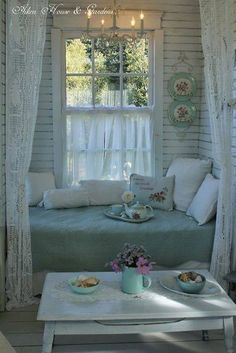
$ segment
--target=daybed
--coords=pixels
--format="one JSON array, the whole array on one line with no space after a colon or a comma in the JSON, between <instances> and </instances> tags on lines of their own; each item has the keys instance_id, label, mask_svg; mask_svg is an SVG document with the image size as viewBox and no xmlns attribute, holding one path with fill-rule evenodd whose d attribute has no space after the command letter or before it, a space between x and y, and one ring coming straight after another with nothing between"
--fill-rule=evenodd
<instances>
[{"instance_id":1,"label":"daybed","mask_svg":"<svg viewBox=\"0 0 236 353\"><path fill-rule=\"evenodd\" d=\"M105 269L104 265L115 257L126 242L144 245L156 263L163 266L172 267L188 261L210 262L215 228L215 221L213 220L202 226L198 226L194 220L182 212L178 211L167 212L160 210L154 210L155 217L149 221L141 224L132 224L107 218L103 213L107 206L91 206L68 209L54 209L48 210L38 207L30 207L30 217L32 240L33 268L34 272L47 271L101 271Z\"/></svg>"}]
</instances>

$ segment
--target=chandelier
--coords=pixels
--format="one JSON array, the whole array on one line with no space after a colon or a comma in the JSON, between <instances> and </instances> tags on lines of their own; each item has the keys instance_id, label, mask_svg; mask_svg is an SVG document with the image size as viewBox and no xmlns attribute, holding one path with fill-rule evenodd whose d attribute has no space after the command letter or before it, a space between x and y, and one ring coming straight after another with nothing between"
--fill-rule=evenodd
<instances>
[{"instance_id":1,"label":"chandelier","mask_svg":"<svg viewBox=\"0 0 236 353\"><path fill-rule=\"evenodd\" d=\"M91 9L88 9L87 14L87 29L85 33L83 33L85 37L90 38L102 38L107 40L118 41L123 41L130 40L135 41L141 39L145 36L144 27L144 14L141 10L140 15L140 23L139 30L135 29L136 22L134 16L132 16L130 24L130 29L128 30L121 29L117 24L117 19L119 15L121 8L116 4L116 0L114 2L112 13L112 26L105 30L105 21L103 18L101 21L101 25L100 32L95 35L91 33L95 31L90 28L90 24L91 20L93 14ZM123 33L127 31L129 33Z\"/></svg>"}]
</instances>

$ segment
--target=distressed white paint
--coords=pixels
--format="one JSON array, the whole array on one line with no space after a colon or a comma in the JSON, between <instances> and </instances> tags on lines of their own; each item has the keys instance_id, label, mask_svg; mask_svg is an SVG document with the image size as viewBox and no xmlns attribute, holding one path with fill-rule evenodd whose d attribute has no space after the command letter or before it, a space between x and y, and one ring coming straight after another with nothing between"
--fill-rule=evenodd
<instances>
[{"instance_id":1,"label":"distressed white paint","mask_svg":"<svg viewBox=\"0 0 236 353\"><path fill-rule=\"evenodd\" d=\"M125 9L139 8L144 10L152 10L164 12L162 27L164 31L164 59L163 102L163 122L159 132L162 136L156 135L156 139L157 143L160 147L160 156L157 156L163 164L164 172L172 160L179 155L193 157L198 157L198 147L199 121L197 118L195 123L187 129L184 135L175 134L179 130L170 125L167 115L168 106L172 100L169 96L167 89L167 83L173 72L172 67L178 59L180 50L184 50L190 62L194 68L193 74L197 77L198 87L196 96L193 100L200 109L200 104L202 80L202 68L203 58L201 44L200 17L198 0L148 0L144 2L143 0L129 1L120 0L119 4ZM51 36L52 18L49 18L47 24L47 39L44 58L43 76L41 85L38 118L36 128L31 166L31 170L53 170L54 157L53 148L53 132L52 105L52 73L51 64L52 60L51 55ZM65 6L68 8L73 8L78 5L77 1L67 0ZM107 1L103 0L96 1L99 8L108 7ZM92 2L83 0L78 3L82 9ZM60 0L56 0L51 3L62 3ZM184 67L179 67L180 70L187 69ZM55 159L57 152L55 149Z\"/></svg>"},{"instance_id":2,"label":"distressed white paint","mask_svg":"<svg viewBox=\"0 0 236 353\"><path fill-rule=\"evenodd\" d=\"M205 93L205 87L203 71L202 72L202 81L201 102L200 119L199 142L199 155L204 158L212 158L211 130L210 125L209 115L206 102ZM232 132L232 145L233 157L234 169L236 169L236 109L233 113ZM233 10L235 14L234 19L235 17L234 28L234 35L235 51L236 49L236 0L235 1L235 5ZM220 168L215 162L213 165L213 172L218 178L220 175ZM234 80L233 93L233 97L236 97L236 66L234 72ZM235 60L236 63L236 57ZM235 54L236 56L236 51Z\"/></svg>"},{"instance_id":3,"label":"distressed white paint","mask_svg":"<svg viewBox=\"0 0 236 353\"><path fill-rule=\"evenodd\" d=\"M5 107L5 89L6 85L5 82L6 74L5 76L6 58L6 2L5 0L1 2L0 13L0 22L1 26L0 31L0 43L1 73L0 98L1 113L0 128L0 163L1 167L0 174L0 310L3 310L5 305L5 247L5 122L6 118Z\"/></svg>"},{"instance_id":4,"label":"distressed white paint","mask_svg":"<svg viewBox=\"0 0 236 353\"><path fill-rule=\"evenodd\" d=\"M102 335L117 334L167 332L172 332L217 329L224 329L226 349L226 353L233 353L233 336L234 332L233 317L236 313L236 306L223 290L216 296L210 296L206 299L201 297L189 297L187 301L185 296L177 295L167 290L163 290L161 286L155 290L149 287L154 299L147 300L137 299L129 300L119 295L115 296L108 301L99 299L91 303L88 297L88 302L72 300L58 298L55 294L55 287L68 280L76 274L69 273L49 273L45 282L37 319L45 322L45 327L43 339L43 353L51 353L54 335L63 335L86 334L85 333ZM104 283L109 286L109 282L120 281L120 276L110 272L97 272L90 274L97 277ZM155 271L151 273L152 282L159 283L160 277L171 275L176 276L178 271ZM217 285L217 283L208 271L202 271L207 280Z\"/></svg>"}]
</instances>

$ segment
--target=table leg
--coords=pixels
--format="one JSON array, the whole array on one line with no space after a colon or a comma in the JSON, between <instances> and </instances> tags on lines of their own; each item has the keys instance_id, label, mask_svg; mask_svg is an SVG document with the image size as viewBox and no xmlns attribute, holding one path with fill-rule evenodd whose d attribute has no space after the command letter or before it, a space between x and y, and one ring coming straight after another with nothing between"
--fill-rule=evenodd
<instances>
[{"instance_id":1,"label":"table leg","mask_svg":"<svg viewBox=\"0 0 236 353\"><path fill-rule=\"evenodd\" d=\"M202 330L202 340L205 341L209 341L209 335L207 330Z\"/></svg>"},{"instance_id":2,"label":"table leg","mask_svg":"<svg viewBox=\"0 0 236 353\"><path fill-rule=\"evenodd\" d=\"M226 353L234 353L234 343L233 345L234 328L233 317L223 318L224 326L225 343Z\"/></svg>"},{"instance_id":3,"label":"table leg","mask_svg":"<svg viewBox=\"0 0 236 353\"><path fill-rule=\"evenodd\" d=\"M55 328L55 322L45 322L45 325L43 337L43 344L42 353L51 353L52 351L53 342L54 338Z\"/></svg>"}]
</instances>

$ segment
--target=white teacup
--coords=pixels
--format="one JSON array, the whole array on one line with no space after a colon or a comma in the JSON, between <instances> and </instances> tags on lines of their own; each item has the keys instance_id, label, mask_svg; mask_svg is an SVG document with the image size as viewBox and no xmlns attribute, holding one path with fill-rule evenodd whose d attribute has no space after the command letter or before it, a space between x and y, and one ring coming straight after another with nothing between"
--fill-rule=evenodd
<instances>
[{"instance_id":1,"label":"white teacup","mask_svg":"<svg viewBox=\"0 0 236 353\"><path fill-rule=\"evenodd\" d=\"M121 204L115 204L111 206L111 211L116 215L120 215L123 210L123 205Z\"/></svg>"}]
</instances>

